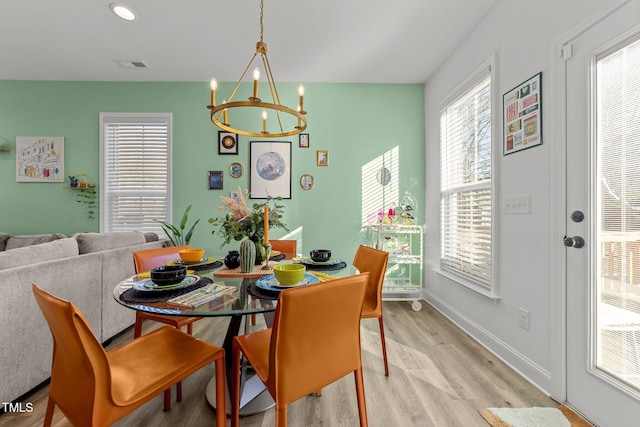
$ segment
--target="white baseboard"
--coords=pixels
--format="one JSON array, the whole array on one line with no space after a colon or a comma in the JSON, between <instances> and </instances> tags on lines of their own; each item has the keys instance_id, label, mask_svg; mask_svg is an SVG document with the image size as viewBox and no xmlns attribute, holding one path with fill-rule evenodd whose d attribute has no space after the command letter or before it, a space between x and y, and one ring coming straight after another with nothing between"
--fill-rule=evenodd
<instances>
[{"instance_id":1,"label":"white baseboard","mask_svg":"<svg viewBox=\"0 0 640 427\"><path fill-rule=\"evenodd\" d=\"M551 397L551 375L549 371L544 369L490 332L474 322L463 314L426 290L424 294L426 302L432 306L484 347L501 360L543 393L547 396Z\"/></svg>"}]
</instances>

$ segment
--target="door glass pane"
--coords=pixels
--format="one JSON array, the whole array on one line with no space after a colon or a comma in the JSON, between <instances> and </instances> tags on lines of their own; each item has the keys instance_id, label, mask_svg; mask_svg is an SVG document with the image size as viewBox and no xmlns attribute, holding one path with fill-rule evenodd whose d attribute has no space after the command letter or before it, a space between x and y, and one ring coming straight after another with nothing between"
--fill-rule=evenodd
<instances>
[{"instance_id":1,"label":"door glass pane","mask_svg":"<svg viewBox=\"0 0 640 427\"><path fill-rule=\"evenodd\" d=\"M640 390L640 41L635 41L597 59L596 84L596 126L599 188L597 202L598 232L597 258L598 262L595 342L595 367Z\"/></svg>"}]
</instances>

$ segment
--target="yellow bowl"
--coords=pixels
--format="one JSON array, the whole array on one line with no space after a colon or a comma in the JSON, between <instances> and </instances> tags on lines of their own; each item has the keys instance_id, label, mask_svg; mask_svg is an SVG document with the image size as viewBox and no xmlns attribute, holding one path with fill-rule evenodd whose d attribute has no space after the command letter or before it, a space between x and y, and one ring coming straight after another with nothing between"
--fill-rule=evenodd
<instances>
[{"instance_id":1,"label":"yellow bowl","mask_svg":"<svg viewBox=\"0 0 640 427\"><path fill-rule=\"evenodd\" d=\"M304 265L300 264L292 264L279 264L274 267L274 274L280 285L287 286L291 286L301 282L304 276L306 269Z\"/></svg>"},{"instance_id":2,"label":"yellow bowl","mask_svg":"<svg viewBox=\"0 0 640 427\"><path fill-rule=\"evenodd\" d=\"M203 258L204 254L204 249L194 248L184 249L179 251L179 255L182 260L186 263L194 263L198 262Z\"/></svg>"}]
</instances>

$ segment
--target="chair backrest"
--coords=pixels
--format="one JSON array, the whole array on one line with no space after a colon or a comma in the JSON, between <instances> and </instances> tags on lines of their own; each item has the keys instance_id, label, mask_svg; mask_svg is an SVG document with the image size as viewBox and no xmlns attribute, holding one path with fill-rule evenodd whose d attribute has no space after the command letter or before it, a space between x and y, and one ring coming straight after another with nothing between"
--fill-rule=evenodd
<instances>
[{"instance_id":1,"label":"chair backrest","mask_svg":"<svg viewBox=\"0 0 640 427\"><path fill-rule=\"evenodd\" d=\"M297 253L297 240L269 240L272 245L272 250L276 250L280 252L285 255L285 259L290 259L296 257Z\"/></svg>"},{"instance_id":2,"label":"chair backrest","mask_svg":"<svg viewBox=\"0 0 640 427\"><path fill-rule=\"evenodd\" d=\"M188 249L190 245L185 245L181 246L174 246L152 249L138 251L133 253L135 269L137 273L148 271L152 268L163 266L169 261L179 259L179 251L183 249Z\"/></svg>"},{"instance_id":3,"label":"chair backrest","mask_svg":"<svg viewBox=\"0 0 640 427\"><path fill-rule=\"evenodd\" d=\"M308 286L282 291L279 297L271 337L267 386L277 398L279 402L291 402L325 386L361 367L360 329L360 317L368 273L364 273Z\"/></svg>"},{"instance_id":4,"label":"chair backrest","mask_svg":"<svg viewBox=\"0 0 640 427\"><path fill-rule=\"evenodd\" d=\"M32 288L36 300L50 328L54 340L53 357L49 394L69 419L73 425L85 425L99 414L100 407L96 403L108 398L109 388L111 381L110 372L106 353L96 338L84 316L72 303L51 295L34 284Z\"/></svg>"},{"instance_id":5,"label":"chair backrest","mask_svg":"<svg viewBox=\"0 0 640 427\"><path fill-rule=\"evenodd\" d=\"M388 252L383 251L369 247L364 245L360 245L356 252L353 262L353 265L361 272L369 272L369 282L366 289L364 306L378 316L382 314L382 289L388 261Z\"/></svg>"}]
</instances>

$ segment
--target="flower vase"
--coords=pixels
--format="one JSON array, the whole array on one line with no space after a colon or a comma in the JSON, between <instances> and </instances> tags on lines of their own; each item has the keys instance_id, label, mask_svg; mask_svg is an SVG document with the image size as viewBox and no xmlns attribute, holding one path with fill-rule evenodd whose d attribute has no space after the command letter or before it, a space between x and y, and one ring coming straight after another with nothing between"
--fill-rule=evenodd
<instances>
[{"instance_id":1,"label":"flower vase","mask_svg":"<svg viewBox=\"0 0 640 427\"><path fill-rule=\"evenodd\" d=\"M240 249L240 264L241 272L246 273L252 272L255 264L256 252L256 247L253 241L246 239L241 242Z\"/></svg>"}]
</instances>

